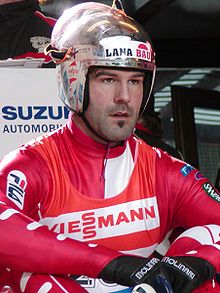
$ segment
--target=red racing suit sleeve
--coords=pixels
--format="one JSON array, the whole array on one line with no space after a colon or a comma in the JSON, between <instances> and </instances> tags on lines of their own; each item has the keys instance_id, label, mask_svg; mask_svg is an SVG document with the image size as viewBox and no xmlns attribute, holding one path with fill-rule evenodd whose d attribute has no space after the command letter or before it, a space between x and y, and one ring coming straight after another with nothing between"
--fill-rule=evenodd
<instances>
[{"instance_id":1,"label":"red racing suit sleeve","mask_svg":"<svg viewBox=\"0 0 220 293\"><path fill-rule=\"evenodd\" d=\"M78 241L66 237L49 230L47 226L43 226L38 223L38 216L36 210L31 208L31 202L41 202L40 195L45 193L48 186L44 185L44 178L49 176L46 166L43 161L33 154L25 156L21 152L13 152L0 162L0 212L0 267L4 266L13 270L27 272L64 275L65 274L86 275L90 277L97 277L102 269L113 259L123 254L122 253L104 247ZM20 170L25 172L27 183L24 178L18 176L18 165ZM20 191L25 189L25 195ZM7 190L7 196L5 191L3 190Z\"/></svg>"},{"instance_id":2,"label":"red racing suit sleeve","mask_svg":"<svg viewBox=\"0 0 220 293\"><path fill-rule=\"evenodd\" d=\"M2 203L0 205L0 219L1 247L0 254L1 264L12 269L15 269L19 271L29 271L38 273L55 274L80 274L92 277L96 277L105 266L111 260L121 255L120 253L103 247L86 244L52 232L45 226L33 221L16 210L8 207Z\"/></svg>"},{"instance_id":3,"label":"red racing suit sleeve","mask_svg":"<svg viewBox=\"0 0 220 293\"><path fill-rule=\"evenodd\" d=\"M202 258L210 262L215 267L217 272L220 272L220 194L214 187L210 181L197 170L190 165L182 161L178 160L166 155L158 150L156 179L155 186L155 191L158 197L158 202L161 219L161 235L165 234L167 230L171 230L177 227L181 227L186 230L171 246L166 254L174 256L190 255Z\"/></svg>"}]
</instances>

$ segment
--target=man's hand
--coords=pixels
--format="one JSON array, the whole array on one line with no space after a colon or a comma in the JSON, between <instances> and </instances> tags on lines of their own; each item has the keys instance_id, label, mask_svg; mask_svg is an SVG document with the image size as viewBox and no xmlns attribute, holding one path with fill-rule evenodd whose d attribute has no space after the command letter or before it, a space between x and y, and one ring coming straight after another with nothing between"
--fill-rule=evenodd
<instances>
[{"instance_id":1,"label":"man's hand","mask_svg":"<svg viewBox=\"0 0 220 293\"><path fill-rule=\"evenodd\" d=\"M115 283L126 286L130 286L130 287L140 283L135 282L131 277L132 273L142 266L146 262L146 258L144 258L136 256L130 256L124 255L126 256L121 256L115 259L114 259L109 263L107 265L101 272L98 277L98 278ZM150 260L152 260L152 265L154 265L160 262L160 260L156 258Z\"/></svg>"},{"instance_id":2,"label":"man's hand","mask_svg":"<svg viewBox=\"0 0 220 293\"><path fill-rule=\"evenodd\" d=\"M126 286L133 286L137 284L145 283L150 285L156 289L158 284L158 276L162 276L171 286L174 293L190 293L195 288L201 285L207 280L212 279L215 273L214 267L207 261L203 259L191 256L171 257L166 256L161 260L154 258L145 259L140 257L132 256L120 256L109 263L100 274L99 278Z\"/></svg>"},{"instance_id":3,"label":"man's hand","mask_svg":"<svg viewBox=\"0 0 220 293\"><path fill-rule=\"evenodd\" d=\"M137 283L147 283L156 288L156 280L158 275L163 276L171 286L174 293L188 293L205 282L207 280L212 279L215 273L214 267L207 261L203 259L191 256L174 257L170 257L166 256L156 265L152 269L147 272L146 267L149 267L149 260L144 264L132 274L131 278Z\"/></svg>"}]
</instances>

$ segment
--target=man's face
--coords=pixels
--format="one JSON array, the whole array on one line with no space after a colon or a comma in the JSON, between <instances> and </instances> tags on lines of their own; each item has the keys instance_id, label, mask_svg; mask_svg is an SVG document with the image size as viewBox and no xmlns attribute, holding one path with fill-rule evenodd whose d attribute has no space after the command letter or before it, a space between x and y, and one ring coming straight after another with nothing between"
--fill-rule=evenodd
<instances>
[{"instance_id":1,"label":"man's face","mask_svg":"<svg viewBox=\"0 0 220 293\"><path fill-rule=\"evenodd\" d=\"M138 118L143 96L143 86L144 72L134 71L118 70L106 68L95 68L89 75L89 105L85 115L95 132L107 140L114 141L121 141L127 139L131 134Z\"/></svg>"}]
</instances>

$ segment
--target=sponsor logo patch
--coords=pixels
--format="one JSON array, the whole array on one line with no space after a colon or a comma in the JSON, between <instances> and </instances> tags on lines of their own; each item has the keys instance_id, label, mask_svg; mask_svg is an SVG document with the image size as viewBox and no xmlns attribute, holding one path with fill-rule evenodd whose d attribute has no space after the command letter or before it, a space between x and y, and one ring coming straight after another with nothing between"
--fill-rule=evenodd
<instances>
[{"instance_id":1,"label":"sponsor logo patch","mask_svg":"<svg viewBox=\"0 0 220 293\"><path fill-rule=\"evenodd\" d=\"M27 183L26 176L21 172L17 170L13 170L8 174L7 181L7 190L6 194L9 199L17 206L21 209L23 209L24 199L25 191Z\"/></svg>"},{"instance_id":2,"label":"sponsor logo patch","mask_svg":"<svg viewBox=\"0 0 220 293\"><path fill-rule=\"evenodd\" d=\"M185 177L189 175L190 172L194 169L191 165L187 164L183 166L180 170L180 172L181 172L184 177L185 175Z\"/></svg>"},{"instance_id":3,"label":"sponsor logo patch","mask_svg":"<svg viewBox=\"0 0 220 293\"><path fill-rule=\"evenodd\" d=\"M204 178L204 176L201 172L197 172L195 175L196 180L199 180Z\"/></svg>"},{"instance_id":4,"label":"sponsor logo patch","mask_svg":"<svg viewBox=\"0 0 220 293\"><path fill-rule=\"evenodd\" d=\"M204 186L202 186L205 191L208 195L210 197L216 201L220 203L220 195L211 184L210 182L207 182L202 185Z\"/></svg>"},{"instance_id":5,"label":"sponsor logo patch","mask_svg":"<svg viewBox=\"0 0 220 293\"><path fill-rule=\"evenodd\" d=\"M48 226L50 230L60 234L64 234L71 238L73 238L81 241L85 241L99 239L103 239L107 237L114 237L148 230L149 231L159 227L160 222L156 196L151 198L143 199L117 205L90 210L76 212L60 216L56 218L45 218L40 220L41 224Z\"/></svg>"},{"instance_id":6,"label":"sponsor logo patch","mask_svg":"<svg viewBox=\"0 0 220 293\"><path fill-rule=\"evenodd\" d=\"M184 275L190 279L193 280L197 277L196 276L195 272L191 270L191 268L182 263L174 258L169 257L165 257L160 261L167 264L170 266L175 268L175 270L178 270Z\"/></svg>"},{"instance_id":7,"label":"sponsor logo patch","mask_svg":"<svg viewBox=\"0 0 220 293\"><path fill-rule=\"evenodd\" d=\"M154 270L156 265L160 263L160 260L157 258L153 258L149 260L148 260L131 275L131 279L135 281L137 284L142 283L146 275L150 274L150 272Z\"/></svg>"}]
</instances>

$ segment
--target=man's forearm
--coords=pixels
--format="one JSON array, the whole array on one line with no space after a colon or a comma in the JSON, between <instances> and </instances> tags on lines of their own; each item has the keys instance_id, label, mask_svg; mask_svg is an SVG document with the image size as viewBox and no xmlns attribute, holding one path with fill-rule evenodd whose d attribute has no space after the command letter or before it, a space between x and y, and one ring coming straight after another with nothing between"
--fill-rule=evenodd
<instances>
[{"instance_id":1,"label":"man's forearm","mask_svg":"<svg viewBox=\"0 0 220 293\"><path fill-rule=\"evenodd\" d=\"M12 209L3 204L0 204L0 232L1 236L0 241L0 259L1 265L15 270L49 274L67 274L86 275L90 277L97 277L104 267L113 259L123 254L122 253L103 247L84 243L68 238L63 235L49 231L47 227L43 226L20 213L14 209Z\"/></svg>"}]
</instances>

